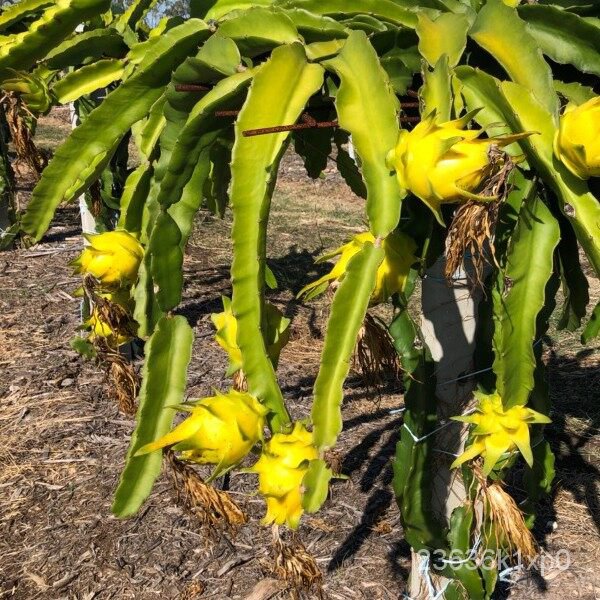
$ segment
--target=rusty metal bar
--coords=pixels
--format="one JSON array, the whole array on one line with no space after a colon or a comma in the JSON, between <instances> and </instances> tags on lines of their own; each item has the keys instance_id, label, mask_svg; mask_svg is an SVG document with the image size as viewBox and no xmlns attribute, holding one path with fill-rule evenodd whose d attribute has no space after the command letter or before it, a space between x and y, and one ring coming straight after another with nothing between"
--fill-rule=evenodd
<instances>
[{"instance_id":1,"label":"rusty metal bar","mask_svg":"<svg viewBox=\"0 0 600 600\"><path fill-rule=\"evenodd\" d=\"M219 111L215 111L214 115L217 117L233 117L237 116L240 112L239 110L223 110Z\"/></svg>"},{"instance_id":2,"label":"rusty metal bar","mask_svg":"<svg viewBox=\"0 0 600 600\"><path fill-rule=\"evenodd\" d=\"M213 88L207 86L194 84L178 84L174 86L176 91L181 92L209 91Z\"/></svg>"},{"instance_id":3,"label":"rusty metal bar","mask_svg":"<svg viewBox=\"0 0 600 600\"><path fill-rule=\"evenodd\" d=\"M302 122L297 124L276 126L271 127L248 130L242 132L245 137L253 137L263 135L302 130L314 129L335 128L339 127L338 121L324 121L318 122L311 116L305 113L301 118ZM400 122L417 123L421 121L421 118L417 116L400 116Z\"/></svg>"},{"instance_id":4,"label":"rusty metal bar","mask_svg":"<svg viewBox=\"0 0 600 600\"><path fill-rule=\"evenodd\" d=\"M339 127L338 121L328 121L318 122L313 119L314 123L310 121L291 125L287 125L247 130L242 132L245 137L252 137L262 135L302 130L314 129L335 128Z\"/></svg>"}]
</instances>

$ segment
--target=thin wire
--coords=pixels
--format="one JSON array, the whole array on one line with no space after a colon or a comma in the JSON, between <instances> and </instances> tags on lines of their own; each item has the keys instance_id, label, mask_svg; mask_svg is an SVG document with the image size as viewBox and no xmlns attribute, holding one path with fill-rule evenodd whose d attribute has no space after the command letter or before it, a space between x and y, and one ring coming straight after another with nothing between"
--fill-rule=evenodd
<instances>
[{"instance_id":1,"label":"thin wire","mask_svg":"<svg viewBox=\"0 0 600 600\"><path fill-rule=\"evenodd\" d=\"M450 583L450 579L446 581L444 586L440 591L436 591L435 587L431 578L429 565L430 561L430 557L428 553L427 555L422 558L419 565L419 572L426 583L429 596L430 600L438 600L442 597Z\"/></svg>"},{"instance_id":2,"label":"thin wire","mask_svg":"<svg viewBox=\"0 0 600 600\"><path fill-rule=\"evenodd\" d=\"M522 570L522 565L517 565L512 567L508 567L502 571L498 575L498 579L502 582L512 583L512 576L514 572Z\"/></svg>"},{"instance_id":3,"label":"thin wire","mask_svg":"<svg viewBox=\"0 0 600 600\"><path fill-rule=\"evenodd\" d=\"M455 458L458 458L461 454L454 453L444 450L436 448L431 449L436 452L437 452L451 456Z\"/></svg>"},{"instance_id":4,"label":"thin wire","mask_svg":"<svg viewBox=\"0 0 600 600\"><path fill-rule=\"evenodd\" d=\"M463 559L445 559L441 558L437 561L444 564L448 564L454 567L463 564L465 564L473 560L476 556L480 545L482 540L481 534L478 533L475 542L473 546L469 551L468 555Z\"/></svg>"},{"instance_id":5,"label":"thin wire","mask_svg":"<svg viewBox=\"0 0 600 600\"><path fill-rule=\"evenodd\" d=\"M440 431L453 424L458 424L461 422L453 420L448 421L427 434L419 438L415 435L405 423L403 423L403 427L407 430L409 434L412 438L415 443L416 444L420 443L431 436ZM475 412L476 408L472 408L461 416L466 416Z\"/></svg>"},{"instance_id":6,"label":"thin wire","mask_svg":"<svg viewBox=\"0 0 600 600\"><path fill-rule=\"evenodd\" d=\"M10 227L6 229L0 228L0 234L2 237L6 236L6 237L10 236L14 237L19 233L17 232L11 232L9 231Z\"/></svg>"},{"instance_id":7,"label":"thin wire","mask_svg":"<svg viewBox=\"0 0 600 600\"><path fill-rule=\"evenodd\" d=\"M467 379L480 374L492 371L493 367L487 368L465 374L453 379L439 382L440 385L444 385ZM401 408L389 410L388 414L392 415L399 414L405 411L406 407ZM543 338L539 338L533 345L533 348L543 342Z\"/></svg>"},{"instance_id":8,"label":"thin wire","mask_svg":"<svg viewBox=\"0 0 600 600\"><path fill-rule=\"evenodd\" d=\"M447 384L452 383L466 379L467 379L473 376L487 372L492 371L493 366L488 368L477 371L471 372L465 375L460 376L454 379L444 381L439 384ZM539 338L532 346L534 349L538 345L543 342L543 338Z\"/></svg>"},{"instance_id":9,"label":"thin wire","mask_svg":"<svg viewBox=\"0 0 600 600\"><path fill-rule=\"evenodd\" d=\"M454 282L463 281L469 281L469 277L454 277L454 276L450 278L433 276L428 274L423 275L423 279L430 279L436 281L447 283L449 281L456 281Z\"/></svg>"},{"instance_id":10,"label":"thin wire","mask_svg":"<svg viewBox=\"0 0 600 600\"><path fill-rule=\"evenodd\" d=\"M476 375L491 371L494 367L490 367L488 368L482 369L477 371L471 372L465 375L460 376L454 379L448 380L439 383L443 384L441 385L452 383L466 379L470 378Z\"/></svg>"}]
</instances>

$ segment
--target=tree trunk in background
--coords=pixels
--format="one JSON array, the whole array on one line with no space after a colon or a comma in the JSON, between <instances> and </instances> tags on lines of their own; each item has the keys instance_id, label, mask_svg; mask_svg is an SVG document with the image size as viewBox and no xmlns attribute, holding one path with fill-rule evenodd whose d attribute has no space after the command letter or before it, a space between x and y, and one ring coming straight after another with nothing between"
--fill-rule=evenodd
<instances>
[{"instance_id":1,"label":"tree trunk in background","mask_svg":"<svg viewBox=\"0 0 600 600\"><path fill-rule=\"evenodd\" d=\"M453 282L450 286L444 276L445 259L439 259L428 272L422 287L422 319L421 326L424 339L436 364L438 415L442 425L451 417L463 414L471 401L474 384L471 378L457 379L472 372L478 306L482 296L479 290L472 292L463 271L457 273ZM448 524L453 510L464 502L466 493L459 471L449 469L456 455L462 452L466 440L468 425L456 422L443 429L435 435L435 448L440 451L434 474L432 506L439 520ZM447 580L432 572L429 580L423 574L424 558L413 552L409 594L413 600L433 600L445 587Z\"/></svg>"},{"instance_id":2,"label":"tree trunk in background","mask_svg":"<svg viewBox=\"0 0 600 600\"><path fill-rule=\"evenodd\" d=\"M0 234L8 230L14 221L14 189L12 185L10 174L11 169L6 150L6 145L4 139L0 138Z\"/></svg>"},{"instance_id":3,"label":"tree trunk in background","mask_svg":"<svg viewBox=\"0 0 600 600\"><path fill-rule=\"evenodd\" d=\"M4 111L3 107L0 107L1 114L0 115L0 250L4 247L8 247L12 244L16 232L12 232L11 228L15 223L16 219L15 188L14 175L8 153L8 129L5 125Z\"/></svg>"}]
</instances>

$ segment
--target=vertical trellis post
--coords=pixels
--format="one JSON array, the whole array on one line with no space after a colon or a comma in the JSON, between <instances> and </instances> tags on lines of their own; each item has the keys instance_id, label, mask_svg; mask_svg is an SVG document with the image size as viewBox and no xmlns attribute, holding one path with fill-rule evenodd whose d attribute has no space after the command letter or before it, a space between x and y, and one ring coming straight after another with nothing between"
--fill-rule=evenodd
<instances>
[{"instance_id":1,"label":"vertical trellis post","mask_svg":"<svg viewBox=\"0 0 600 600\"><path fill-rule=\"evenodd\" d=\"M90 210L84 193L79 196L78 201L80 209L80 214L82 230L82 233L96 233L96 220ZM78 126L80 122L75 105L75 103L70 103L69 106L71 126L73 130ZM88 244L87 243L84 238L84 245Z\"/></svg>"},{"instance_id":2,"label":"vertical trellis post","mask_svg":"<svg viewBox=\"0 0 600 600\"><path fill-rule=\"evenodd\" d=\"M96 233L96 221L87 204L85 194L85 193L79 196L78 201L80 209L80 214L82 229L82 233ZM69 105L70 120L72 129L75 129L80 124L80 120L75 102L71 102ZM84 25L81 24L76 27L75 32L80 34L84 29ZM84 238L84 245L87 245L87 243Z\"/></svg>"},{"instance_id":3,"label":"vertical trellis post","mask_svg":"<svg viewBox=\"0 0 600 600\"><path fill-rule=\"evenodd\" d=\"M481 291L472 287L464 270L458 271L449 284L444 275L445 260L442 256L428 271L422 285L422 308L421 327L424 339L436 364L436 395L438 403L438 416L440 423L447 423L452 416L463 414L468 410L474 386L473 379L468 376L473 370L478 307L482 297ZM449 469L455 457L463 451L468 427L461 423L453 422L439 431L434 435L434 446L436 450L436 469L433 474L431 507L440 522L448 525L453 510L464 504L467 494L459 471ZM444 597L443 591L450 581L432 571L424 556L413 552L412 559L409 594L411 600L430 600L438 593L440 599Z\"/></svg>"}]
</instances>

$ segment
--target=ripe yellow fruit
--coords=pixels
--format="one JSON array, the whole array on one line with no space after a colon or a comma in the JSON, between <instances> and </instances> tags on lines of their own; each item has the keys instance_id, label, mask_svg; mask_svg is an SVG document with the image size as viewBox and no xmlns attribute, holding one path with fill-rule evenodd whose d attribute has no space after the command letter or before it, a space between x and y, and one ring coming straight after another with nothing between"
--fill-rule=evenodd
<instances>
[{"instance_id":1,"label":"ripe yellow fruit","mask_svg":"<svg viewBox=\"0 0 600 600\"><path fill-rule=\"evenodd\" d=\"M250 471L257 473L259 477L259 492L265 497L267 505L267 512L263 520L263 524L286 524L292 529L296 529L303 513L302 500L303 493L302 482L307 471L311 460L318 458L317 448L313 444L312 433L308 432L302 424L297 422L290 434L276 433L265 446L260 458Z\"/></svg>"},{"instance_id":2,"label":"ripe yellow fruit","mask_svg":"<svg viewBox=\"0 0 600 600\"><path fill-rule=\"evenodd\" d=\"M474 436L473 443L452 463L452 468L457 467L467 461L480 455L484 458L483 473L489 474L504 453L518 449L531 467L533 463L533 458L530 443L529 424L544 424L552 422L548 417L538 412L523 406L515 406L507 410L504 409L501 398L497 393L489 395L475 392L475 396L478 400L479 404L474 414L466 416L453 417L454 420L477 425L472 432Z\"/></svg>"},{"instance_id":3,"label":"ripe yellow fruit","mask_svg":"<svg viewBox=\"0 0 600 600\"><path fill-rule=\"evenodd\" d=\"M220 313L212 313L211 319L216 329L215 340L227 354L229 358L229 365L227 374L231 375L243 368L241 350L237 343L237 320L233 314L230 298L222 297L224 311ZM290 320L284 317L277 307L267 302L265 306L265 316L266 326L264 332L268 355L276 368L280 353L289 340L289 328Z\"/></svg>"},{"instance_id":4,"label":"ripe yellow fruit","mask_svg":"<svg viewBox=\"0 0 600 600\"><path fill-rule=\"evenodd\" d=\"M582 179L600 176L600 97L595 97L579 106L569 104L560 120L560 124L554 140L554 153L573 174Z\"/></svg>"},{"instance_id":5,"label":"ripe yellow fruit","mask_svg":"<svg viewBox=\"0 0 600 600\"><path fill-rule=\"evenodd\" d=\"M486 199L475 194L489 175L493 166L491 150L503 147L531 134L528 133L518 134L489 138L479 138L484 130L469 130L465 128L474 115L470 113L457 120L441 123L437 122L435 114L433 113L415 127L412 131L402 130L396 147L388 157L389 167L395 168L400 186L416 195L432 210L439 222L443 224L440 208L443 203L454 203L475 198L482 201ZM494 164L498 165L497 157Z\"/></svg>"},{"instance_id":6,"label":"ripe yellow fruit","mask_svg":"<svg viewBox=\"0 0 600 600\"><path fill-rule=\"evenodd\" d=\"M92 342L98 338L102 338L106 340L109 346L113 347L117 347L126 343L131 340L131 337L119 331L115 331L108 322L104 320L97 307L94 307L88 320L84 322L84 327L88 328L90 332L88 339Z\"/></svg>"},{"instance_id":7,"label":"ripe yellow fruit","mask_svg":"<svg viewBox=\"0 0 600 600\"><path fill-rule=\"evenodd\" d=\"M414 254L417 245L411 238L401 232L394 232L385 238L381 244L385 252L385 257L377 272L376 279L376 286L369 302L373 305L387 301L395 293L403 291L412 264L417 260ZM375 237L369 231L357 235L348 243L318 258L316 262L318 264L329 260L337 256L340 257L331 272L304 287L297 296L304 296L306 300L310 300L324 291L330 283L343 279L350 261L353 256L358 253L367 242L375 243Z\"/></svg>"},{"instance_id":8,"label":"ripe yellow fruit","mask_svg":"<svg viewBox=\"0 0 600 600\"><path fill-rule=\"evenodd\" d=\"M181 453L183 459L202 464L213 464L217 466L211 477L219 476L241 462L255 445L263 438L263 431L268 410L259 403L257 399L247 393L231 390L225 394L217 392L215 396L203 398L188 407L178 407L191 412L190 416L170 432L156 441L144 446L137 451L136 456L143 455L173 445L173 450Z\"/></svg>"},{"instance_id":9,"label":"ripe yellow fruit","mask_svg":"<svg viewBox=\"0 0 600 600\"><path fill-rule=\"evenodd\" d=\"M98 234L83 234L90 245L86 247L78 258L71 263L75 268L75 272L83 275L88 274L92 275L104 288L113 289L135 283L140 265L144 252L143 248L136 238L125 230L117 230Z\"/></svg>"}]
</instances>

